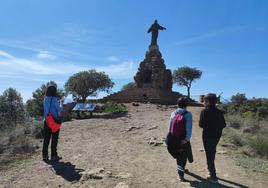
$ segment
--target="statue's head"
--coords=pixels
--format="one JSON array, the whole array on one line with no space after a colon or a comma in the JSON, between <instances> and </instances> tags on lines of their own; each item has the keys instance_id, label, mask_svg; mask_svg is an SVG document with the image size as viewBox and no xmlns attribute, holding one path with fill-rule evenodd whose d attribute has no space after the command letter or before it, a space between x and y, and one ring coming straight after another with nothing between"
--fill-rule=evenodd
<instances>
[{"instance_id":1,"label":"statue's head","mask_svg":"<svg viewBox=\"0 0 268 188\"><path fill-rule=\"evenodd\" d=\"M155 20L154 23L157 23L157 20Z\"/></svg>"}]
</instances>

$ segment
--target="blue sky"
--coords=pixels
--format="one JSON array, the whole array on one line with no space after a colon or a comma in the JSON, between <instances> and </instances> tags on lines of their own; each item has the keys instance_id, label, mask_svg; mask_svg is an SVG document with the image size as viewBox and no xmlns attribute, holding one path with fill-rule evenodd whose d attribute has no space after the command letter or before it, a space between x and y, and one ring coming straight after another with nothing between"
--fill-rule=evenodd
<instances>
[{"instance_id":1,"label":"blue sky","mask_svg":"<svg viewBox=\"0 0 268 188\"><path fill-rule=\"evenodd\" d=\"M268 1L262 0L222 0L218 1L212 0L199 1L189 0L169 0L165 1L145 0L74 0L48 0L44 1L38 0L7 0L0 2L0 21L1 25L0 40L0 93L9 87L14 87L22 94L24 101L29 98L34 90L50 80L55 80L61 88L70 75L82 70L93 69L106 72L116 82L113 91L121 89L122 85L132 81L141 60L143 60L150 41L150 35L145 32L156 18L167 30L160 33L158 42L167 67L172 70L182 66L195 67L203 71L202 78L194 83L192 87L192 95L198 95L210 92L222 93L225 99L238 92L245 93L249 97L268 97L268 76L267 72L268 66ZM186 88L174 85L173 90L186 94Z\"/></svg>"}]
</instances>

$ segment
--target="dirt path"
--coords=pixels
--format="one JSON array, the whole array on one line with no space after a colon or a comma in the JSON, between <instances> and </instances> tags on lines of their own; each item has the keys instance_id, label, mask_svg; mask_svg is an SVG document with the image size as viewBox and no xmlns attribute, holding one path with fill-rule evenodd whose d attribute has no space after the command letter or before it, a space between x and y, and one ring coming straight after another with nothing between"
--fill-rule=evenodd
<instances>
[{"instance_id":1,"label":"dirt path","mask_svg":"<svg viewBox=\"0 0 268 188\"><path fill-rule=\"evenodd\" d=\"M170 114L175 108L146 104L142 104L137 107L129 105L129 112L126 116L117 118L95 118L88 120L77 120L65 123L60 133L59 148L59 153L64 159L61 163L47 164L40 160L40 154L4 172L0 172L0 187L88 187L111 188L115 187L120 188L134 187L138 188L149 187L153 188L196 187L214 187L201 179L206 176L206 168L204 152L199 151L203 149L201 138L201 131L198 126L198 118L201 108L193 107L188 109L193 113L194 125L192 139L192 144L195 162L191 164L186 164L191 174L185 176L190 182L182 184L177 181L176 165L175 160L170 157L164 145L161 144L157 145L165 136L167 128L167 122ZM268 179L267 175L254 173L250 173L241 167L235 166L233 161L225 154L218 154L216 166L218 171L218 175L221 179L221 187L257 187L264 188L268 183ZM156 140L156 146L149 145L150 137L152 143ZM224 150L219 147L218 151Z\"/></svg>"}]
</instances>

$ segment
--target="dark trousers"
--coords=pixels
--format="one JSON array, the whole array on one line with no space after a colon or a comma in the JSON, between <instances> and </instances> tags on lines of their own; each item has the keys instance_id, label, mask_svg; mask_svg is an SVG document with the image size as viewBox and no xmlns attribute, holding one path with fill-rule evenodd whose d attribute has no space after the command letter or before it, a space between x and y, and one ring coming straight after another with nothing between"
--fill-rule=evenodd
<instances>
[{"instance_id":1,"label":"dark trousers","mask_svg":"<svg viewBox=\"0 0 268 188\"><path fill-rule=\"evenodd\" d=\"M187 153L186 149L183 149L180 153L176 159L177 165L177 170L179 175L182 176L184 175L184 172L187 161Z\"/></svg>"},{"instance_id":2,"label":"dark trousers","mask_svg":"<svg viewBox=\"0 0 268 188\"><path fill-rule=\"evenodd\" d=\"M45 121L44 126L43 134L44 134L43 148L42 152L43 156L44 157L48 156L48 147L50 142L50 138L52 140L51 145L51 156L57 156L57 148L59 132L60 130L55 133L52 133L50 128L47 125Z\"/></svg>"},{"instance_id":3,"label":"dark trousers","mask_svg":"<svg viewBox=\"0 0 268 188\"><path fill-rule=\"evenodd\" d=\"M207 165L210 175L215 178L217 177L216 174L215 163L216 148L221 136L222 135L216 135L218 136L212 135L207 135L203 133L202 137L203 141L203 143L206 155L207 163Z\"/></svg>"}]
</instances>

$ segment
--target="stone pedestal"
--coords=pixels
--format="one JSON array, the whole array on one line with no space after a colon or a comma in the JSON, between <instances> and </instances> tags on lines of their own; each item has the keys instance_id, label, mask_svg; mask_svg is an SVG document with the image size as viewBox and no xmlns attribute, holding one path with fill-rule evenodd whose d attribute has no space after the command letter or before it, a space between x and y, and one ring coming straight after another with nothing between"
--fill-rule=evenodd
<instances>
[{"instance_id":1,"label":"stone pedestal","mask_svg":"<svg viewBox=\"0 0 268 188\"><path fill-rule=\"evenodd\" d=\"M137 73L134 78L135 81L138 88L142 88L147 87L148 84L151 84L151 87L157 89L169 91L172 91L172 74L170 70L166 68L165 63L164 65L164 60L160 51L159 52L159 47L156 45L152 45L154 46L149 46L149 51L146 52L145 59L141 62Z\"/></svg>"},{"instance_id":2,"label":"stone pedestal","mask_svg":"<svg viewBox=\"0 0 268 188\"><path fill-rule=\"evenodd\" d=\"M137 88L133 88L117 92L106 97L102 99L103 102L108 101L125 102L123 103L134 102L148 102L160 104L176 104L178 98L182 96L179 92L172 92L172 75L171 70L167 69L164 63L164 60L158 46L156 45L151 45L146 53L145 58L141 63L136 74L134 78Z\"/></svg>"}]
</instances>

